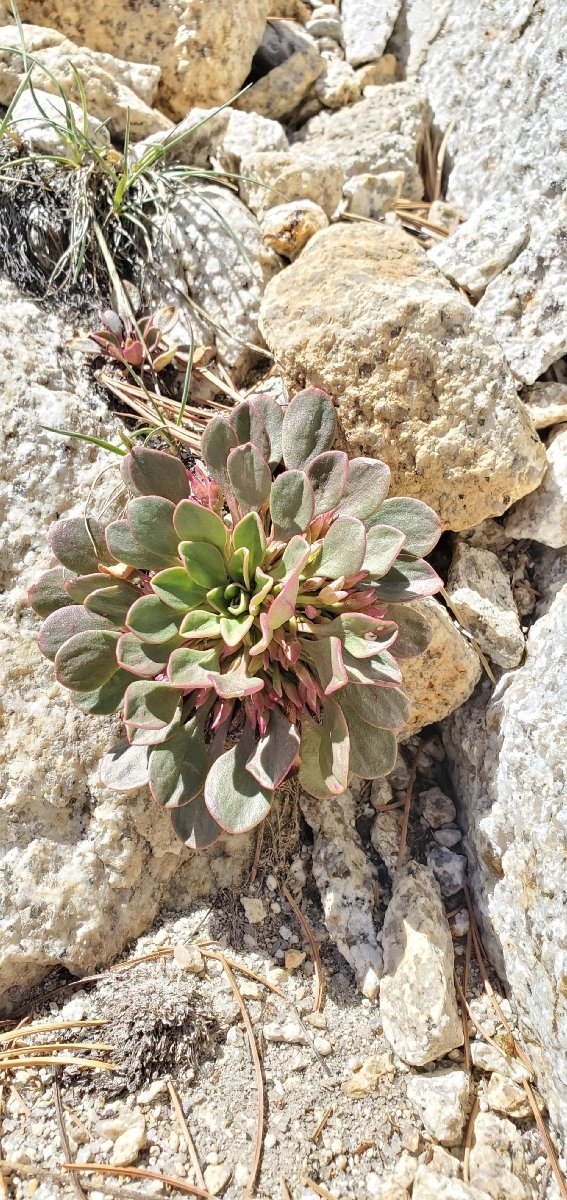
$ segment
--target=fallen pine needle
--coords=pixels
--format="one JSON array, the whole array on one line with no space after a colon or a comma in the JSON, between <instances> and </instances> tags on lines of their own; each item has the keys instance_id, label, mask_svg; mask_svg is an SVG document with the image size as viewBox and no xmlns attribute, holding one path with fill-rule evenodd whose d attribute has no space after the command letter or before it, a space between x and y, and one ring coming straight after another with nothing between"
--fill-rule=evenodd
<instances>
[{"instance_id":1,"label":"fallen pine needle","mask_svg":"<svg viewBox=\"0 0 567 1200\"><path fill-rule=\"evenodd\" d=\"M333 1108L329 1106L325 1110L319 1122L310 1137L310 1142L316 1143L320 1135L333 1112Z\"/></svg>"},{"instance_id":2,"label":"fallen pine needle","mask_svg":"<svg viewBox=\"0 0 567 1200\"><path fill-rule=\"evenodd\" d=\"M532 1089L528 1080L524 1080L523 1084L547 1155L551 1169L555 1177L562 1197L567 1200L567 1187L559 1167L554 1149L544 1123Z\"/></svg>"},{"instance_id":3,"label":"fallen pine needle","mask_svg":"<svg viewBox=\"0 0 567 1200\"><path fill-rule=\"evenodd\" d=\"M418 743L411 765L406 792L404 799L404 808L402 826L400 836L400 842L396 867L398 871L403 863L406 849L410 810L420 750L420 743Z\"/></svg>"},{"instance_id":4,"label":"fallen pine needle","mask_svg":"<svg viewBox=\"0 0 567 1200\"><path fill-rule=\"evenodd\" d=\"M197 1153L179 1098L171 1080L167 1080L167 1086L173 1107L178 1119L191 1161L196 1174L198 1184L201 1188L205 1188L205 1182L199 1159Z\"/></svg>"},{"instance_id":5,"label":"fallen pine needle","mask_svg":"<svg viewBox=\"0 0 567 1200\"><path fill-rule=\"evenodd\" d=\"M336 1200L328 1190L322 1185L313 1180L307 1176L302 1176L301 1180L304 1185L308 1187L325 1200Z\"/></svg>"},{"instance_id":6,"label":"fallen pine needle","mask_svg":"<svg viewBox=\"0 0 567 1200\"><path fill-rule=\"evenodd\" d=\"M70 1029L78 1027L92 1027L110 1024L110 1021L106 1019L98 1019L96 1020L79 1020L71 1022L63 1022L33 1026L17 1027L6 1033L0 1034L0 1043L7 1042L42 1033L48 1033L63 1029ZM80 984L85 982L81 979Z\"/></svg>"},{"instance_id":7,"label":"fallen pine needle","mask_svg":"<svg viewBox=\"0 0 567 1200\"><path fill-rule=\"evenodd\" d=\"M27 1057L20 1059L10 1059L4 1060L0 1056L0 1070L11 1070L26 1066L75 1066L99 1070L118 1070L116 1065L93 1059L84 1059L71 1056L67 1058L62 1056L50 1057Z\"/></svg>"},{"instance_id":8,"label":"fallen pine needle","mask_svg":"<svg viewBox=\"0 0 567 1200\"><path fill-rule=\"evenodd\" d=\"M255 972L251 969L231 959L227 959L220 952L203 949L200 945L201 952L204 957L210 957L222 962L226 962L231 969L238 972L255 981L285 1000L288 999L283 991L264 977Z\"/></svg>"},{"instance_id":9,"label":"fallen pine needle","mask_svg":"<svg viewBox=\"0 0 567 1200\"><path fill-rule=\"evenodd\" d=\"M306 919L299 906L291 894L285 883L282 890L287 901L290 905L302 929L311 949L314 965L316 977L316 986L313 1004L313 1011L316 1012L320 1011L323 997L324 985L324 981L321 958L319 949L313 933Z\"/></svg>"},{"instance_id":10,"label":"fallen pine needle","mask_svg":"<svg viewBox=\"0 0 567 1200\"><path fill-rule=\"evenodd\" d=\"M464 1152L463 1165L463 1178L465 1182L469 1182L470 1178L470 1155L474 1130L474 1123L479 1107L479 1101L477 1096L475 1096L472 1104L468 1122L467 1129Z\"/></svg>"},{"instance_id":11,"label":"fallen pine needle","mask_svg":"<svg viewBox=\"0 0 567 1200\"><path fill-rule=\"evenodd\" d=\"M71 1151L65 1125L63 1107L57 1069L53 1068L53 1085L54 1103L56 1119L62 1149L64 1157L71 1160ZM86 1200L86 1194L79 1179L72 1175L71 1183L78 1200Z\"/></svg>"},{"instance_id":12,"label":"fallen pine needle","mask_svg":"<svg viewBox=\"0 0 567 1200\"><path fill-rule=\"evenodd\" d=\"M91 1163L82 1164L67 1162L62 1164L62 1169L74 1172L84 1172L110 1174L129 1177L156 1180L171 1187L190 1195L199 1197L203 1200L213 1200L209 1192L177 1178L166 1175L144 1168L110 1166L105 1164ZM92 1186L89 1190L98 1190Z\"/></svg>"},{"instance_id":13,"label":"fallen pine needle","mask_svg":"<svg viewBox=\"0 0 567 1200\"><path fill-rule=\"evenodd\" d=\"M221 956L221 961L236 1000L239 1007L248 1038L251 1056L255 1070L257 1090L257 1124L255 1150L248 1180L243 1195L243 1200L248 1200L252 1194L259 1169L262 1155L263 1141L265 1095L264 1094L264 1083L260 1058L249 1014L240 992L236 979L227 960Z\"/></svg>"},{"instance_id":14,"label":"fallen pine needle","mask_svg":"<svg viewBox=\"0 0 567 1200\"><path fill-rule=\"evenodd\" d=\"M291 1194L283 1177L280 1177L279 1181L282 1195L282 1200L292 1200Z\"/></svg>"}]
</instances>

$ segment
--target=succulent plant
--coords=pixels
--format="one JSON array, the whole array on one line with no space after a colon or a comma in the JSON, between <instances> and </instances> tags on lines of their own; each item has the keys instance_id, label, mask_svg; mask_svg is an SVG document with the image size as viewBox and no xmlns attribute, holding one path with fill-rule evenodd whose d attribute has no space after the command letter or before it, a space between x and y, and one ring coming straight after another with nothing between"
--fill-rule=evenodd
<instances>
[{"instance_id":1,"label":"succulent plant","mask_svg":"<svg viewBox=\"0 0 567 1200\"><path fill-rule=\"evenodd\" d=\"M316 389L305 389L285 409L265 395L241 403L227 416L214 416L202 436L203 463L188 471L176 456L138 445L120 461L122 480L131 495L122 518L104 525L94 518L69 518L52 525L48 540L61 565L47 572L31 589L30 604L45 619L38 642L43 653L54 661L56 676L84 712L105 716L121 709L127 737L103 758L100 777L108 786L124 791L148 784L157 803L168 809L176 832L190 848L209 846L222 832L239 833L251 829L268 815L277 788L293 773L307 792L323 801L344 792L353 774L367 779L386 775L395 765L398 732L407 721L409 708L398 661L422 653L428 642L428 622L406 602L437 592L443 583L424 558L439 538L439 521L427 504L408 498L387 499L390 471L384 463L334 450L336 419L331 397Z\"/></svg>"},{"instance_id":2,"label":"succulent plant","mask_svg":"<svg viewBox=\"0 0 567 1200\"><path fill-rule=\"evenodd\" d=\"M159 372L173 360L177 353L177 347L167 348L163 346L163 336L175 321L176 310L172 307L138 318L136 327L128 315L118 313L110 309L101 312L101 327L90 334L88 338L80 340L77 344L79 348L88 353L103 354L114 359L123 365L139 369L148 364L154 371Z\"/></svg>"}]
</instances>

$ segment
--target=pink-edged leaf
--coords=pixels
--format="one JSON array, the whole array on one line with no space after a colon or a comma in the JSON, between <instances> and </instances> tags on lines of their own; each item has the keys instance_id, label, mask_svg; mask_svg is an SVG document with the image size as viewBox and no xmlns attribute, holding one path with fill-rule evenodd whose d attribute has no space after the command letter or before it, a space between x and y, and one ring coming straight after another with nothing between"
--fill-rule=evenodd
<instances>
[{"instance_id":1,"label":"pink-edged leaf","mask_svg":"<svg viewBox=\"0 0 567 1200\"><path fill-rule=\"evenodd\" d=\"M266 462L270 455L270 441L265 424L255 403L251 400L244 400L231 411L228 420L240 446L251 443Z\"/></svg>"},{"instance_id":2,"label":"pink-edged leaf","mask_svg":"<svg viewBox=\"0 0 567 1200\"><path fill-rule=\"evenodd\" d=\"M143 496L163 496L175 504L189 495L189 486L186 469L180 459L170 454L136 445L129 454L122 459L120 469L123 480L136 494Z\"/></svg>"},{"instance_id":3,"label":"pink-edged leaf","mask_svg":"<svg viewBox=\"0 0 567 1200\"><path fill-rule=\"evenodd\" d=\"M393 497L384 501L381 507L368 521L369 528L378 523L395 527L404 533L406 537L404 551L419 558L430 554L439 539L442 529L440 520L436 513L424 502L410 497Z\"/></svg>"},{"instance_id":4,"label":"pink-edged leaf","mask_svg":"<svg viewBox=\"0 0 567 1200\"><path fill-rule=\"evenodd\" d=\"M255 655L263 652L270 644L274 630L280 627L294 616L301 572L310 555L311 549L309 545L297 561L295 566L284 582L280 592L272 602L267 612L260 615L260 623L263 635L261 641L250 648L250 654Z\"/></svg>"},{"instance_id":5,"label":"pink-edged leaf","mask_svg":"<svg viewBox=\"0 0 567 1200\"><path fill-rule=\"evenodd\" d=\"M289 539L304 532L313 518L315 506L314 492L310 482L305 473L299 470L288 470L279 475L272 484L270 495L270 509L276 538L282 540Z\"/></svg>"},{"instance_id":6,"label":"pink-edged leaf","mask_svg":"<svg viewBox=\"0 0 567 1200\"><path fill-rule=\"evenodd\" d=\"M362 569L367 572L373 580L383 577L390 569L395 562L406 541L405 534L398 529L382 524L376 524L367 530L367 539L366 552Z\"/></svg>"},{"instance_id":7,"label":"pink-edged leaf","mask_svg":"<svg viewBox=\"0 0 567 1200\"><path fill-rule=\"evenodd\" d=\"M304 469L314 458L330 449L336 436L336 415L331 397L325 392L316 388L307 388L296 394L284 412L282 432L282 447L284 463L287 469Z\"/></svg>"},{"instance_id":8,"label":"pink-edged leaf","mask_svg":"<svg viewBox=\"0 0 567 1200\"><path fill-rule=\"evenodd\" d=\"M96 629L112 629L111 623L104 618L90 613L80 604L74 604L56 610L47 617L42 626L38 640L39 649L46 657L53 661L60 647L70 638L77 634Z\"/></svg>"},{"instance_id":9,"label":"pink-edged leaf","mask_svg":"<svg viewBox=\"0 0 567 1200\"><path fill-rule=\"evenodd\" d=\"M371 617L365 614L352 612L341 614L330 622L324 622L311 626L310 630L317 639L335 635L340 638L346 651L356 658L367 658L389 648L397 638L398 628L395 621Z\"/></svg>"},{"instance_id":10,"label":"pink-edged leaf","mask_svg":"<svg viewBox=\"0 0 567 1200\"><path fill-rule=\"evenodd\" d=\"M227 461L227 469L230 491L243 515L259 511L269 498L272 479L271 472L267 462L253 444L247 443L230 451Z\"/></svg>"},{"instance_id":11,"label":"pink-edged leaf","mask_svg":"<svg viewBox=\"0 0 567 1200\"><path fill-rule=\"evenodd\" d=\"M206 778L209 762L207 750L204 740L205 711L203 715L199 713L188 722L178 727L166 741L152 750L149 759L149 781L152 794L158 804L167 808L174 808L189 803L202 791Z\"/></svg>"},{"instance_id":12,"label":"pink-edged leaf","mask_svg":"<svg viewBox=\"0 0 567 1200\"><path fill-rule=\"evenodd\" d=\"M349 682L364 686L369 685L398 686L402 681L402 674L396 660L387 650L369 659L358 659L345 651L343 655L344 664L346 669Z\"/></svg>"},{"instance_id":13,"label":"pink-edged leaf","mask_svg":"<svg viewBox=\"0 0 567 1200\"><path fill-rule=\"evenodd\" d=\"M376 583L376 591L379 602L403 602L430 596L442 589L443 582L431 565L421 559L405 558L402 554L388 573Z\"/></svg>"},{"instance_id":14,"label":"pink-edged leaf","mask_svg":"<svg viewBox=\"0 0 567 1200\"><path fill-rule=\"evenodd\" d=\"M161 729L170 724L181 702L180 692L174 688L167 682L157 682L143 679L130 684L126 691L124 699L124 721L134 727L146 729Z\"/></svg>"},{"instance_id":15,"label":"pink-edged leaf","mask_svg":"<svg viewBox=\"0 0 567 1200\"><path fill-rule=\"evenodd\" d=\"M114 559L109 552L105 538L105 526L95 518L75 517L60 520L50 527L48 535L48 542L54 554L62 565L70 570L79 574L88 574L97 572L99 563L112 566Z\"/></svg>"},{"instance_id":16,"label":"pink-edged leaf","mask_svg":"<svg viewBox=\"0 0 567 1200\"><path fill-rule=\"evenodd\" d=\"M328 451L318 455L309 463L306 473L314 492L315 500L315 512L316 516L334 509L340 501L346 486L348 471L348 456L343 451Z\"/></svg>"},{"instance_id":17,"label":"pink-edged leaf","mask_svg":"<svg viewBox=\"0 0 567 1200\"><path fill-rule=\"evenodd\" d=\"M350 460L347 481L343 496L338 505L339 511L345 515L354 516L362 520L366 520L380 508L387 494L390 481L390 469L385 463L371 458L359 457Z\"/></svg>"},{"instance_id":18,"label":"pink-edged leaf","mask_svg":"<svg viewBox=\"0 0 567 1200\"><path fill-rule=\"evenodd\" d=\"M362 567L366 551L367 536L365 528L361 521L354 517L341 515L333 523L324 538L321 559L317 567L317 574L329 579L333 579L356 574Z\"/></svg>"},{"instance_id":19,"label":"pink-edged leaf","mask_svg":"<svg viewBox=\"0 0 567 1200\"><path fill-rule=\"evenodd\" d=\"M69 571L62 567L56 567L44 573L28 590L28 602L39 617L45 618L54 612L74 602L68 590L68 584L73 583L73 577Z\"/></svg>"},{"instance_id":20,"label":"pink-edged leaf","mask_svg":"<svg viewBox=\"0 0 567 1200\"><path fill-rule=\"evenodd\" d=\"M219 697L225 699L240 698L254 694L264 689L264 681L260 678L246 675L243 671L233 670L223 674L216 671L208 671L208 685L213 687Z\"/></svg>"},{"instance_id":21,"label":"pink-edged leaf","mask_svg":"<svg viewBox=\"0 0 567 1200\"><path fill-rule=\"evenodd\" d=\"M278 787L286 777L291 769L299 751L300 739L297 729L287 718L280 709L276 708L270 714L266 734L260 738L246 764L246 769L262 787L272 790Z\"/></svg>"},{"instance_id":22,"label":"pink-edged leaf","mask_svg":"<svg viewBox=\"0 0 567 1200\"><path fill-rule=\"evenodd\" d=\"M209 474L224 491L228 491L228 479L226 467L229 451L238 445L238 438L228 421L221 414L217 414L208 423L202 435L201 444L201 452Z\"/></svg>"},{"instance_id":23,"label":"pink-edged leaf","mask_svg":"<svg viewBox=\"0 0 567 1200\"><path fill-rule=\"evenodd\" d=\"M202 792L190 802L179 807L170 809L170 816L174 832L187 848L191 850L201 850L209 848L221 837L223 832L220 827L212 817L206 807Z\"/></svg>"},{"instance_id":24,"label":"pink-edged leaf","mask_svg":"<svg viewBox=\"0 0 567 1200\"><path fill-rule=\"evenodd\" d=\"M300 639L303 655L314 666L323 689L326 695L330 695L347 684L348 678L343 660L342 645L340 638L331 636L314 641Z\"/></svg>"},{"instance_id":25,"label":"pink-edged leaf","mask_svg":"<svg viewBox=\"0 0 567 1200\"><path fill-rule=\"evenodd\" d=\"M201 688L210 688L209 672L219 669L219 648L202 651L183 647L171 653L168 664L168 677L172 686L190 689Z\"/></svg>"},{"instance_id":26,"label":"pink-edged leaf","mask_svg":"<svg viewBox=\"0 0 567 1200\"><path fill-rule=\"evenodd\" d=\"M398 634L393 652L396 658L409 659L421 655L427 648L431 640L432 630L425 612L411 605L399 604L388 604L388 616L394 620L398 627Z\"/></svg>"},{"instance_id":27,"label":"pink-edged leaf","mask_svg":"<svg viewBox=\"0 0 567 1200\"><path fill-rule=\"evenodd\" d=\"M216 759L209 771L204 790L205 803L213 819L228 833L236 834L246 832L260 823L269 813L273 796L273 790L265 788L245 769L255 740L250 726L246 726L240 740L236 745Z\"/></svg>"},{"instance_id":28,"label":"pink-edged leaf","mask_svg":"<svg viewBox=\"0 0 567 1200\"><path fill-rule=\"evenodd\" d=\"M401 730L406 724L410 715L410 704L404 692L398 687L371 686L363 687L348 683L337 696L337 701L345 713L350 730L359 719L374 727L395 730Z\"/></svg>"},{"instance_id":29,"label":"pink-edged leaf","mask_svg":"<svg viewBox=\"0 0 567 1200\"><path fill-rule=\"evenodd\" d=\"M301 734L299 782L305 791L319 799L324 800L343 794L348 785L350 744L348 726L344 715L339 705L333 699L328 699L322 707L322 720L320 724L308 714L302 717Z\"/></svg>"},{"instance_id":30,"label":"pink-edged leaf","mask_svg":"<svg viewBox=\"0 0 567 1200\"><path fill-rule=\"evenodd\" d=\"M100 777L102 783L118 792L135 790L147 784L149 776L148 761L148 748L140 746L130 746L127 742L122 741L110 749L103 757L100 764Z\"/></svg>"}]
</instances>

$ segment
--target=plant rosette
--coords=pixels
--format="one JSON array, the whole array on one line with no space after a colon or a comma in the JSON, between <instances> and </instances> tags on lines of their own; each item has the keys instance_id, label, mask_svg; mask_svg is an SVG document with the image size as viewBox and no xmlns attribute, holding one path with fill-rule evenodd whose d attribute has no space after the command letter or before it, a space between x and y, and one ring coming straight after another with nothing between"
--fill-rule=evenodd
<instances>
[{"instance_id":1,"label":"plant rosette","mask_svg":"<svg viewBox=\"0 0 567 1200\"><path fill-rule=\"evenodd\" d=\"M351 777L374 778L389 774L396 760L397 736L410 715L399 663L422 653L429 642L429 624L408 602L438 592L443 582L425 559L441 535L439 519L427 505L413 498L387 498L390 473L385 463L335 450L336 416L331 398L321 390L305 389L285 408L266 395L242 402L227 416L214 416L202 437L203 462L189 472L175 455L137 446L121 460L120 470L129 498L122 518L105 524L91 517L59 520L50 530L49 543L60 564L42 576L30 591L30 604L44 620L38 641L42 653L54 662L55 676L85 713L106 716L121 709L126 737L101 760L101 781L120 792L148 785L157 803L168 810L176 833L189 848L209 847L221 834L248 832L268 815L278 786L296 774L303 789L322 801L345 792Z\"/></svg>"}]
</instances>

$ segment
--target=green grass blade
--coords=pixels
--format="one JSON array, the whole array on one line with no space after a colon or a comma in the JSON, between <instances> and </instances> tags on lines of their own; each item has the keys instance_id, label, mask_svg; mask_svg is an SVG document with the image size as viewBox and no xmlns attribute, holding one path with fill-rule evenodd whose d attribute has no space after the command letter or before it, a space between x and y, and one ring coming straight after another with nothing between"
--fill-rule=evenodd
<instances>
[{"instance_id":1,"label":"green grass blade","mask_svg":"<svg viewBox=\"0 0 567 1200\"><path fill-rule=\"evenodd\" d=\"M40 425L41 429L61 436L68 437L88 443L122 456L126 456L127 450L97 437L80 433L75 431L61 429L44 425Z\"/></svg>"}]
</instances>

